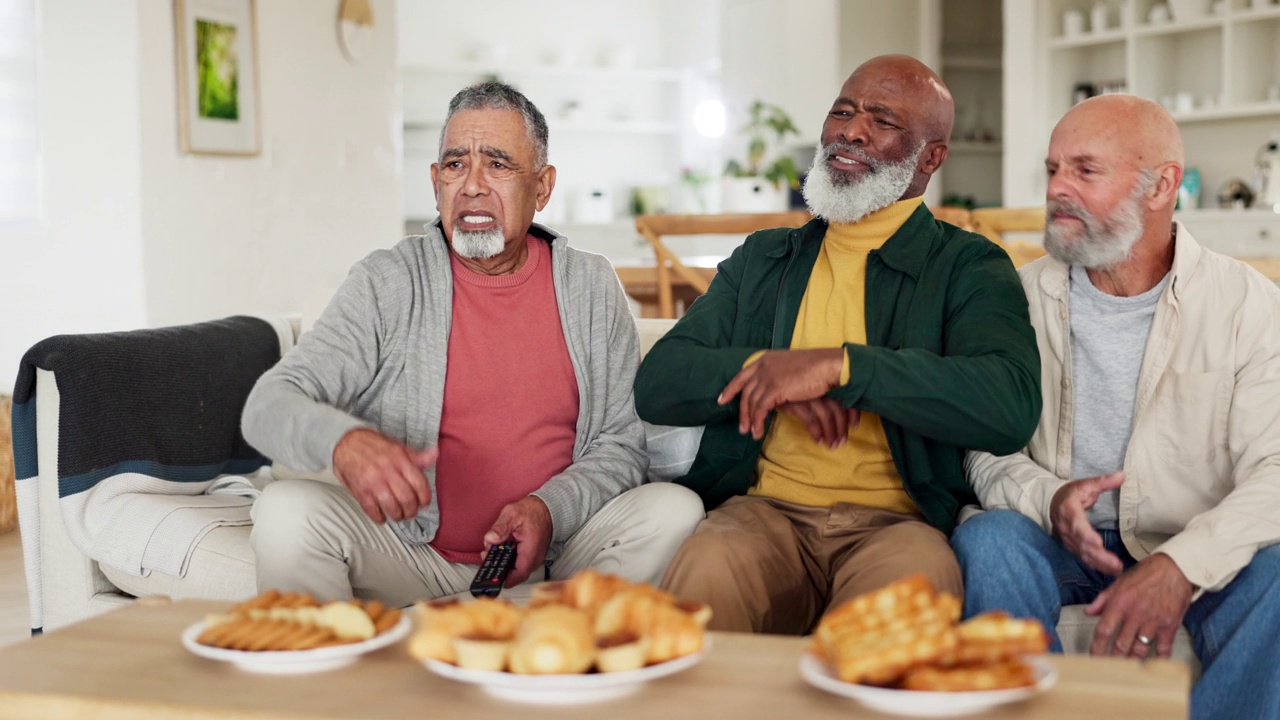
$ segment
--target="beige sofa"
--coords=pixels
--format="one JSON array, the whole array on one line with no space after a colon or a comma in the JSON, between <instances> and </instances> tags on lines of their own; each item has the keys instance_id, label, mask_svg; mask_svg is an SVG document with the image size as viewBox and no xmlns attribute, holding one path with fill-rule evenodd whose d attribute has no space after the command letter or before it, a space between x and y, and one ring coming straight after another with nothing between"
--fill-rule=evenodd
<instances>
[{"instance_id":1,"label":"beige sofa","mask_svg":"<svg viewBox=\"0 0 1280 720\"><path fill-rule=\"evenodd\" d=\"M254 593L253 559L248 542L250 527L222 527L206 535L197 546L185 577L180 579L154 572L148 578L137 578L101 567L74 546L64 528L57 499L57 479L54 473L41 472L38 482L42 498L38 531L42 558L40 572L34 577L28 576L28 583L43 590L42 621L44 629L56 628L131 601L134 595L121 589L122 584L140 595L165 595L176 598L189 597L237 599ZM654 464L650 476L663 480L684 473L697 446L698 430L675 431L653 427L650 437ZM1083 614L1083 606L1065 607L1058 631L1067 652L1087 652L1096 622ZM41 422L38 432L42 468L57 468L56 411L41 414L41 418L55 418L55 422ZM637 321L642 355L674 324L673 320L644 319ZM1186 630L1180 630L1175 647L1175 656L1197 666ZM57 407L57 388L39 386L40 403ZM302 331L300 323L294 319L291 324L296 334ZM37 383L52 382L41 377Z\"/></svg>"}]
</instances>

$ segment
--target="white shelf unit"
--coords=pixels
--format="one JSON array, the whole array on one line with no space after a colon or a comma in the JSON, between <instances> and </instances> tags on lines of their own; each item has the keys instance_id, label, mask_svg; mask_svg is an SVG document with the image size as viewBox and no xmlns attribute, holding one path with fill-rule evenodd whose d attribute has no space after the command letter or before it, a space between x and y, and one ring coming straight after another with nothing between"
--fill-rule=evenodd
<instances>
[{"instance_id":1,"label":"white shelf unit","mask_svg":"<svg viewBox=\"0 0 1280 720\"><path fill-rule=\"evenodd\" d=\"M1145 20L1156 0L1134 0L1134 19L1125 26L1067 36L1062 33L1062 14L1071 9L1087 15L1093 0L1053 0L1047 4L1048 50L1050 116L1057 118L1072 105L1076 84L1124 82L1129 92L1164 103L1179 122L1201 122L1280 115L1280 5L1268 2L1256 8L1247 0L1222 0L1218 14L1211 14L1206 0L1199 14L1152 24Z\"/></svg>"},{"instance_id":2,"label":"white shelf unit","mask_svg":"<svg viewBox=\"0 0 1280 720\"><path fill-rule=\"evenodd\" d=\"M428 167L435 160L448 102L457 91L472 83L494 78L510 83L526 94L546 116L550 135L549 161L558 168L557 186L548 209L537 218L559 227L575 219L574 200L586 191L603 190L611 196L615 217L624 218L629 209L631 188L642 186L677 186L683 138L685 70L666 67L622 67L554 65L531 60L496 63L463 62L402 66L405 187L404 210L406 217L420 218L435 215Z\"/></svg>"},{"instance_id":3,"label":"white shelf unit","mask_svg":"<svg viewBox=\"0 0 1280 720\"><path fill-rule=\"evenodd\" d=\"M983 206L1000 204L1002 196L1001 162L1003 153L1002 136L1002 86L1003 80L1001 0L947 0L941 3L941 33L940 74L951 91L956 110L956 117L949 146L948 158L935 181L941 186L940 197L944 201L963 199Z\"/></svg>"},{"instance_id":4,"label":"white shelf unit","mask_svg":"<svg viewBox=\"0 0 1280 720\"><path fill-rule=\"evenodd\" d=\"M1045 187L1043 160L1053 126L1075 104L1074 90L1081 83L1121 85L1126 91L1166 104L1180 128L1186 150L1186 164L1201 171L1201 207L1212 207L1223 183L1237 178L1253 185L1255 152L1267 140L1280 136L1280 0L1222 0L1217 13L1211 12L1212 0L1194 0L1192 13L1155 23L1147 21L1152 8L1164 0L1130 0L1133 12L1127 23L1120 20L1121 0L1100 0L1111 8L1108 28L1064 36L1064 12L1076 11L1088 18L1097 0L1049 0L1033 3L1006 3L1006 21L1024 29L1022 36L1012 36L1005 42L1006 78L1004 131L1004 172L1005 204L1015 206L1043 204Z\"/></svg>"}]
</instances>

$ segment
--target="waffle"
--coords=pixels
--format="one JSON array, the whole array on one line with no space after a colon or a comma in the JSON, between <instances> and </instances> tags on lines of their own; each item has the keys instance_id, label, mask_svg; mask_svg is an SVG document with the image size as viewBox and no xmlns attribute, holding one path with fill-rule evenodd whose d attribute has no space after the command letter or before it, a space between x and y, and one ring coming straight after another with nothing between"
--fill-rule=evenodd
<instances>
[{"instance_id":1,"label":"waffle","mask_svg":"<svg viewBox=\"0 0 1280 720\"><path fill-rule=\"evenodd\" d=\"M853 599L827 613L814 632L813 652L826 661L833 674L844 682L882 686L945 691L988 689L1034 685L1034 676L1030 668L1017 659L1023 655L1043 653L1047 648L1047 635L1038 622L1011 618L1005 613L988 613L959 624L961 601L947 593L938 593L924 576L915 575Z\"/></svg>"}]
</instances>

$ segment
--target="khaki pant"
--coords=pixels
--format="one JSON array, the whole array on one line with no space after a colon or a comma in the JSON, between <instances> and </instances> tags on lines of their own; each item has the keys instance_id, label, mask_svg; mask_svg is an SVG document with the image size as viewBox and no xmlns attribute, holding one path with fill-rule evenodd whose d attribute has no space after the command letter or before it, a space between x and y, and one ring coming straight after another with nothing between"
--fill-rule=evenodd
<instances>
[{"instance_id":1,"label":"khaki pant","mask_svg":"<svg viewBox=\"0 0 1280 720\"><path fill-rule=\"evenodd\" d=\"M713 610L712 629L803 635L811 631L827 608L911 574L922 573L939 589L963 598L961 574L946 536L916 516L845 503L828 508L810 507L764 498L746 496L733 498L711 512L679 550L662 581L662 587L680 596L709 603Z\"/></svg>"},{"instance_id":2,"label":"khaki pant","mask_svg":"<svg viewBox=\"0 0 1280 720\"><path fill-rule=\"evenodd\" d=\"M305 591L323 600L378 599L392 606L405 606L417 600L442 597L468 590L478 566L447 561L427 545L405 545L387 524L376 524L367 517L347 488L311 480L281 480L269 484L254 505L251 541L256 557L257 584L260 590ZM683 540L689 536L704 516L701 498L686 488L668 483L656 483L639 486L611 500L568 540L551 567L551 579L560 579L586 567L623 576L630 580L656 583ZM539 572L530 581L543 580Z\"/></svg>"}]
</instances>

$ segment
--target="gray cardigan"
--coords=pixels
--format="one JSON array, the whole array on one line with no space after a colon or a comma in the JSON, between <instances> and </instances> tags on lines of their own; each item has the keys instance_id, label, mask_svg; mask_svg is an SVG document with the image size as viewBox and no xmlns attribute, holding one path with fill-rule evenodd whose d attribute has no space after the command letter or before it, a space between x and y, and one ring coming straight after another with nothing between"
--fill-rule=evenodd
<instances>
[{"instance_id":1,"label":"gray cardigan","mask_svg":"<svg viewBox=\"0 0 1280 720\"><path fill-rule=\"evenodd\" d=\"M355 265L315 325L289 354L258 380L246 403L241 425L245 439L267 456L290 467L317 473L330 467L336 443L351 429L368 426L415 449L435 446L438 442L452 313L452 276L448 248L438 220L426 225L424 235L407 237L393 248L376 251ZM553 279L561 323L578 384L580 408L572 464L533 493L548 505L555 528L549 557L610 499L643 482L647 468L643 427L634 409L632 384L639 362L638 336L621 285L605 257L570 248L564 237L535 223L529 232L551 244ZM439 508L433 501L411 520L391 523L398 536L410 545L431 542L439 526ZM435 497L435 469L426 473ZM499 427L492 441L498 446L505 442Z\"/></svg>"}]
</instances>

